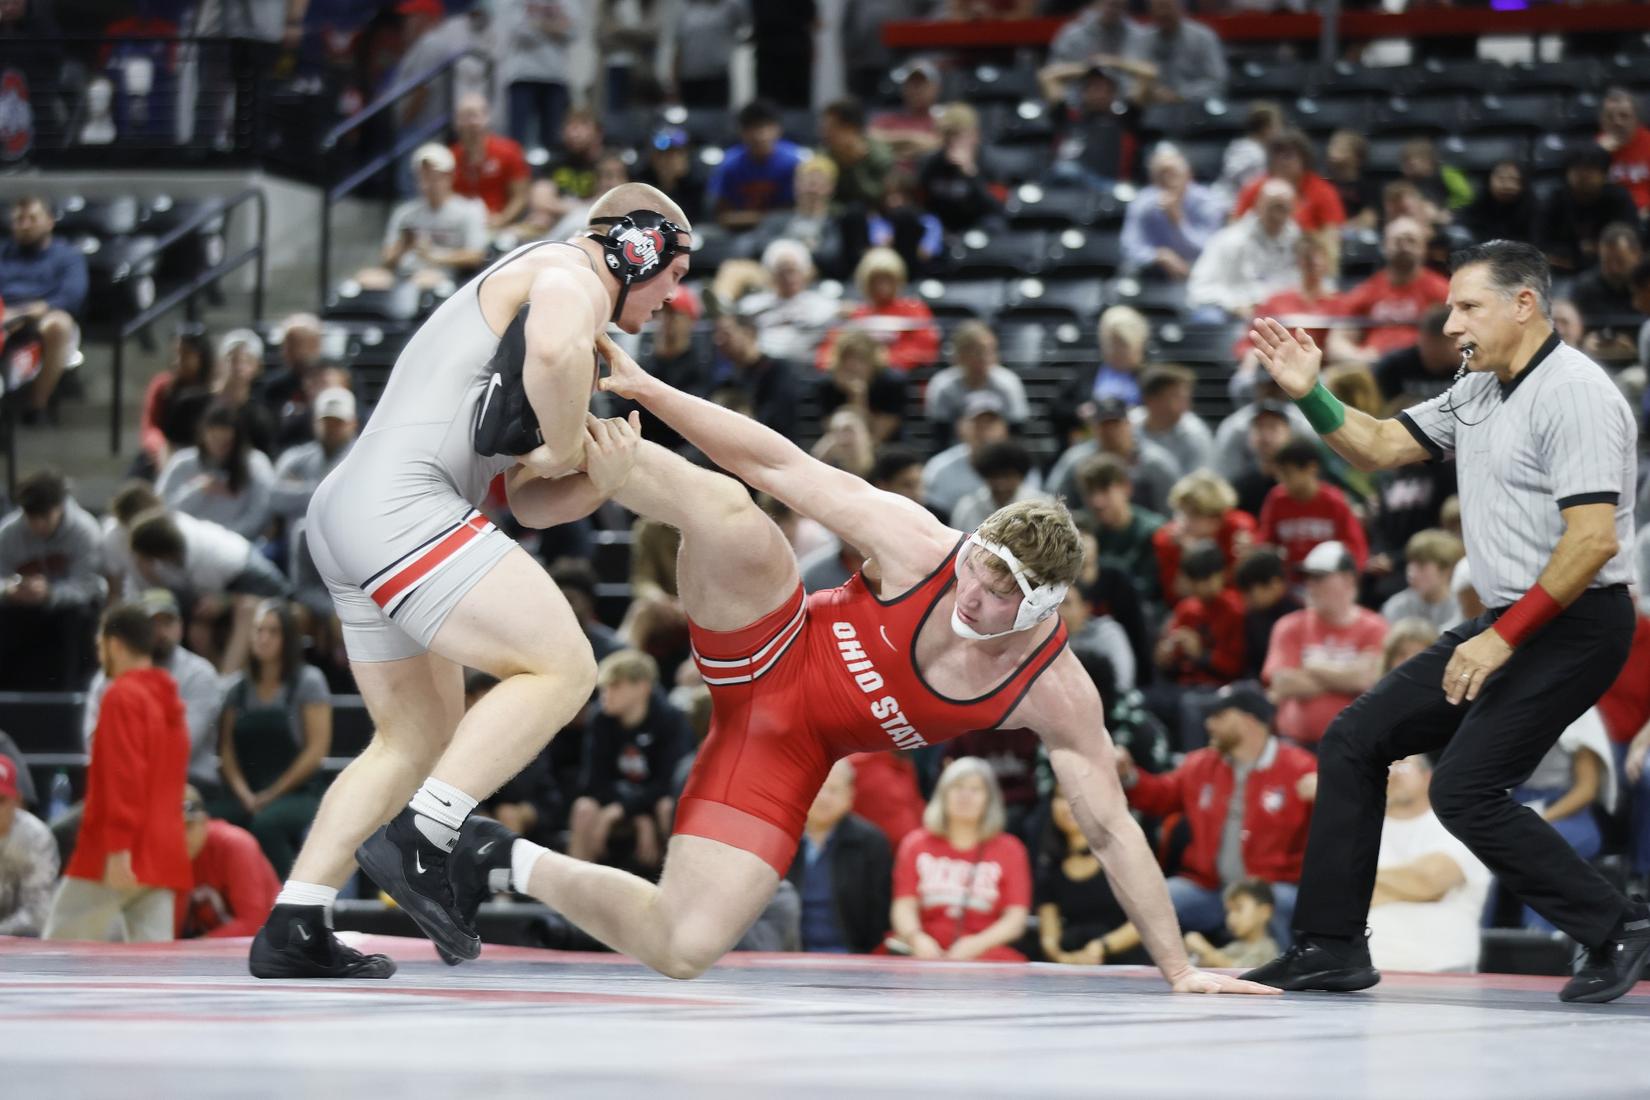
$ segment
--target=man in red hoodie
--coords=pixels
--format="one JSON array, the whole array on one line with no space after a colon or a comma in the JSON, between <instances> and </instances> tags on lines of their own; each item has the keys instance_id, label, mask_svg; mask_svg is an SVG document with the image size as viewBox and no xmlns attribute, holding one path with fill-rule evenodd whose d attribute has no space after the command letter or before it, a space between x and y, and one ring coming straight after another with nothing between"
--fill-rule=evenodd
<instances>
[{"instance_id":1,"label":"man in red hoodie","mask_svg":"<svg viewBox=\"0 0 1650 1100\"><path fill-rule=\"evenodd\" d=\"M151 665L154 626L147 609L123 604L105 613L98 639L99 657L109 684L102 702L92 744L83 821L74 852L47 919L43 938L93 940L115 939L141 942L173 939L174 896L188 892L193 883L181 814L190 746L184 708L171 675Z\"/></svg>"},{"instance_id":2,"label":"man in red hoodie","mask_svg":"<svg viewBox=\"0 0 1650 1100\"><path fill-rule=\"evenodd\" d=\"M1252 876L1270 882L1276 904L1270 932L1280 946L1290 942L1290 927L1315 792L1316 760L1310 753L1273 735L1271 728L1274 710L1259 684L1247 681L1229 685L1218 692L1205 717L1210 746L1191 752L1175 770L1155 775L1138 770L1126 750L1118 749L1119 772L1131 806L1153 816L1183 813L1191 833L1179 873L1166 881L1182 930L1209 933L1222 929L1226 917L1221 893L1226 886ZM1110 937L1116 950L1125 950L1115 931Z\"/></svg>"}]
</instances>

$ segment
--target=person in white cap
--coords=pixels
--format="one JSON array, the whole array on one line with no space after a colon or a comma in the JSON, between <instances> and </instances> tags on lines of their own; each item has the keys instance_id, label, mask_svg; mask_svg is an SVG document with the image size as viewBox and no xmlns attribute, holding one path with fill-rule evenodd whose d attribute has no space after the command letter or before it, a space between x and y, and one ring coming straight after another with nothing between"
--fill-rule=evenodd
<instances>
[{"instance_id":1,"label":"person in white cap","mask_svg":"<svg viewBox=\"0 0 1650 1100\"><path fill-rule=\"evenodd\" d=\"M355 440L358 428L355 396L347 389L335 386L322 390L313 401L314 440L290 448L282 453L275 466L271 501L274 512L291 522L302 518L315 491L326 476L345 459Z\"/></svg>"},{"instance_id":2,"label":"person in white cap","mask_svg":"<svg viewBox=\"0 0 1650 1100\"><path fill-rule=\"evenodd\" d=\"M432 142L419 147L412 158L420 196L398 206L391 215L385 235L381 258L382 267L362 272L358 278L362 285L382 289L398 278L409 278L424 288L468 273L483 262L488 242L486 206L479 200L456 195L453 188L456 161L448 147Z\"/></svg>"}]
</instances>

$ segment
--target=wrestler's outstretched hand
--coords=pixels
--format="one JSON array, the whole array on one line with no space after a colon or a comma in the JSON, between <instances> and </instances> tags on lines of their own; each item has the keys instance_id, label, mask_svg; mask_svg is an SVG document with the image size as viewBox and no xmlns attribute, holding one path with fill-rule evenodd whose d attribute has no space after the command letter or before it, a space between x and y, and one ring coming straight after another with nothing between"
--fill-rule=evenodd
<instances>
[{"instance_id":1,"label":"wrestler's outstretched hand","mask_svg":"<svg viewBox=\"0 0 1650 1100\"><path fill-rule=\"evenodd\" d=\"M584 472L594 488L604 497L609 497L624 484L633 468L641 433L639 413L631 411L628 421L620 418L604 419L587 414L584 451L585 463Z\"/></svg>"},{"instance_id":2,"label":"wrestler's outstretched hand","mask_svg":"<svg viewBox=\"0 0 1650 1100\"><path fill-rule=\"evenodd\" d=\"M599 333L596 338L595 348L597 352L609 364L609 373L598 381L599 389L627 399L642 400L643 390L651 378L634 360L605 333Z\"/></svg>"},{"instance_id":3,"label":"wrestler's outstretched hand","mask_svg":"<svg viewBox=\"0 0 1650 1100\"><path fill-rule=\"evenodd\" d=\"M1177 993L1218 994L1223 993L1265 995L1278 995L1281 991L1275 988L1210 971L1188 968L1171 982L1172 990Z\"/></svg>"}]
</instances>

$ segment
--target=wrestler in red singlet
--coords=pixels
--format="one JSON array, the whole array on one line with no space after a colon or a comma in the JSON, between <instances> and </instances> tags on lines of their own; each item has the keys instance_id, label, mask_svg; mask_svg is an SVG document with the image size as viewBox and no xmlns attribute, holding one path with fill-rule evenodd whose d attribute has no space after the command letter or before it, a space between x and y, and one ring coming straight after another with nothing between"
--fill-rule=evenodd
<instances>
[{"instance_id":1,"label":"wrestler in red singlet","mask_svg":"<svg viewBox=\"0 0 1650 1100\"><path fill-rule=\"evenodd\" d=\"M714 632L691 626L695 660L715 700L711 727L679 804L675 831L716 840L756 853L784 876L799 840L808 808L835 760L857 752L916 748L1001 725L1033 683L1064 649L1068 634L1056 617L1047 635L1011 677L975 699L955 700L941 695L926 684L915 657L916 640L930 614L955 582L955 549L925 579L895 599L881 600L862 572L840 587L804 597L801 586L782 607L740 631Z\"/></svg>"}]
</instances>

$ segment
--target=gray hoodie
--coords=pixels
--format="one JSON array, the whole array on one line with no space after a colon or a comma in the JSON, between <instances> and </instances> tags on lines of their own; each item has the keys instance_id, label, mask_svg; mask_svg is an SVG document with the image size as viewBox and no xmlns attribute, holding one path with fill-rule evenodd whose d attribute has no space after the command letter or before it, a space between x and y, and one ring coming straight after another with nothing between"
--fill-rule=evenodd
<instances>
[{"instance_id":1,"label":"gray hoodie","mask_svg":"<svg viewBox=\"0 0 1650 1100\"><path fill-rule=\"evenodd\" d=\"M65 503L63 518L54 532L45 539L37 538L30 529L20 508L0 521L0 584L15 574L43 574L50 584L47 607L83 606L103 601L107 591L106 581L101 574L102 533L98 522L70 497Z\"/></svg>"}]
</instances>

